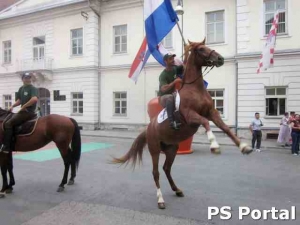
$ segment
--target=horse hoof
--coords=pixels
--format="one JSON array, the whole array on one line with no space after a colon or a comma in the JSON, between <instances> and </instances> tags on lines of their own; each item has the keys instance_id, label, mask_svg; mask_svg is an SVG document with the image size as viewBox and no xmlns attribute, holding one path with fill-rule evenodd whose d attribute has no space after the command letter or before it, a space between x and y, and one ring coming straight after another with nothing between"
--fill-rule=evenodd
<instances>
[{"instance_id":1,"label":"horse hoof","mask_svg":"<svg viewBox=\"0 0 300 225\"><path fill-rule=\"evenodd\" d=\"M68 184L66 185L74 185L74 180L69 180Z\"/></svg>"},{"instance_id":2,"label":"horse hoof","mask_svg":"<svg viewBox=\"0 0 300 225\"><path fill-rule=\"evenodd\" d=\"M5 190L6 195L7 194L11 194L13 192L13 188L9 188Z\"/></svg>"},{"instance_id":3,"label":"horse hoof","mask_svg":"<svg viewBox=\"0 0 300 225\"><path fill-rule=\"evenodd\" d=\"M176 194L176 196L180 197L184 197L184 195L182 191L177 191Z\"/></svg>"},{"instance_id":4,"label":"horse hoof","mask_svg":"<svg viewBox=\"0 0 300 225\"><path fill-rule=\"evenodd\" d=\"M5 198L6 197L5 193L1 192L0 193L0 198Z\"/></svg>"},{"instance_id":5,"label":"horse hoof","mask_svg":"<svg viewBox=\"0 0 300 225\"><path fill-rule=\"evenodd\" d=\"M165 203L158 203L158 208L161 209L165 209Z\"/></svg>"},{"instance_id":6,"label":"horse hoof","mask_svg":"<svg viewBox=\"0 0 300 225\"><path fill-rule=\"evenodd\" d=\"M63 187L59 187L57 190L57 192L63 192L65 188Z\"/></svg>"},{"instance_id":7,"label":"horse hoof","mask_svg":"<svg viewBox=\"0 0 300 225\"><path fill-rule=\"evenodd\" d=\"M244 154L248 155L253 152L253 149L249 147L245 147L242 151L242 154L246 155Z\"/></svg>"},{"instance_id":8,"label":"horse hoof","mask_svg":"<svg viewBox=\"0 0 300 225\"><path fill-rule=\"evenodd\" d=\"M212 154L221 154L221 152L219 148L212 148L210 149Z\"/></svg>"}]
</instances>

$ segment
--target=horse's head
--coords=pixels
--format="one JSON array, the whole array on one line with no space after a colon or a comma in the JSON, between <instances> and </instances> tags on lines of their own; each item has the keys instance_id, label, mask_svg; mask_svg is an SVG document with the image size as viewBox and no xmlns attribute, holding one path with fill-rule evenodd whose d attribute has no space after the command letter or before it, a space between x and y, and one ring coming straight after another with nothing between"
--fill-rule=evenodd
<instances>
[{"instance_id":1,"label":"horse's head","mask_svg":"<svg viewBox=\"0 0 300 225\"><path fill-rule=\"evenodd\" d=\"M205 39L201 42L189 42L188 50L191 52L191 55L194 54L195 61L194 63L198 66L205 66L210 67L214 66L219 67L223 65L224 63L224 58L218 53L214 50L211 49L206 46L205 45Z\"/></svg>"}]
</instances>

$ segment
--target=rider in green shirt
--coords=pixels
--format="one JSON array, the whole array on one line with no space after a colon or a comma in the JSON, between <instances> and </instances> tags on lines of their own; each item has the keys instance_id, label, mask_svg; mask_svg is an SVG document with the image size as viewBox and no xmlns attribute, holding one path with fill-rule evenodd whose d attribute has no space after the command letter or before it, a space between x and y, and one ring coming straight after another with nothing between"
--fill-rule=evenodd
<instances>
[{"instance_id":1,"label":"rider in green shirt","mask_svg":"<svg viewBox=\"0 0 300 225\"><path fill-rule=\"evenodd\" d=\"M170 122L170 127L176 130L180 128L180 123L176 122L173 114L175 110L175 105L174 98L172 94L175 90L175 80L183 73L184 69L183 65L179 66L175 65L174 57L177 56L174 54L166 54L163 59L166 65L166 67L161 73L159 79L159 89L158 96L160 96L159 99L160 104L164 107L166 107L168 118Z\"/></svg>"},{"instance_id":2,"label":"rider in green shirt","mask_svg":"<svg viewBox=\"0 0 300 225\"><path fill-rule=\"evenodd\" d=\"M36 105L38 101L38 96L37 98L38 93L37 89L31 84L31 80L32 74L30 73L26 73L22 75L23 86L19 88L19 89L16 96L17 98L16 102L10 107L9 111L12 112L13 108L17 106L21 105L21 108L18 113L14 114L13 115L10 119L5 122L4 127L4 137L3 144L0 150L4 153L9 153L11 150L11 141L13 133L13 128L22 124L29 120L33 119L36 115L35 113Z\"/></svg>"}]
</instances>

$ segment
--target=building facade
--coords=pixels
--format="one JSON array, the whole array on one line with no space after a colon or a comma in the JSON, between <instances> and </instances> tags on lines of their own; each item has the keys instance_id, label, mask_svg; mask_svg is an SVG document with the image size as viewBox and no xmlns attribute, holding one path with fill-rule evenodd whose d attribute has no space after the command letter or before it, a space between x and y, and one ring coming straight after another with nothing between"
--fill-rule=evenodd
<instances>
[{"instance_id":1,"label":"building facade","mask_svg":"<svg viewBox=\"0 0 300 225\"><path fill-rule=\"evenodd\" d=\"M147 103L156 96L158 89L158 77L163 69L151 56L137 83L127 78L131 64L145 35L143 17L143 0L65 0L61 1L45 0L42 5L38 0L22 0L0 12L1 51L0 84L0 107L7 107L14 99L14 93L21 83L19 73L32 70L36 75L35 85L40 89L40 105L44 107L45 113L57 113L76 118L84 129L138 129L145 126L149 121L147 110ZM206 44L226 58L223 67L213 69L204 79L209 83L208 89L225 123L244 137L249 136L248 127L256 112L260 112L264 126L264 136L278 131L280 119L285 111L300 111L297 100L300 96L298 79L300 70L300 33L296 22L299 17L296 13L292 14L292 10L300 7L300 2L296 0L219 0L205 1L183 0L184 15L179 17L185 38L194 41L202 41L206 36ZM274 67L256 75L260 54L274 15L280 9L280 16ZM182 41L178 29L174 28L163 41L165 47L180 58L182 54ZM174 9L178 1L172 1Z\"/></svg>"},{"instance_id":2,"label":"building facade","mask_svg":"<svg viewBox=\"0 0 300 225\"><path fill-rule=\"evenodd\" d=\"M15 102L15 93L22 84L20 74L27 72L34 72L34 85L39 89L39 100L38 104L43 115L47 115L51 113L73 117L79 122L81 126L87 129L93 129L98 126L99 116L99 84L98 80L99 60L99 18L91 8L87 1L77 0L64 0L60 1L48 0L41 1L37 0L21 0L7 8L0 13L1 50L0 85L0 106L6 108Z\"/></svg>"},{"instance_id":3,"label":"building facade","mask_svg":"<svg viewBox=\"0 0 300 225\"><path fill-rule=\"evenodd\" d=\"M255 112L260 112L264 126L264 138L268 134L277 133L279 128L279 122L284 112L291 111L300 112L299 98L300 96L300 41L299 43L300 33L297 23L299 16L294 10L300 7L300 2L293 0L247 0L237 0L237 40L238 82L237 109L238 107L238 124L243 135L247 135L243 131L248 127L249 123ZM279 10L279 24L275 52L274 67L256 75L256 70L261 52L272 22L272 18L277 10Z\"/></svg>"}]
</instances>

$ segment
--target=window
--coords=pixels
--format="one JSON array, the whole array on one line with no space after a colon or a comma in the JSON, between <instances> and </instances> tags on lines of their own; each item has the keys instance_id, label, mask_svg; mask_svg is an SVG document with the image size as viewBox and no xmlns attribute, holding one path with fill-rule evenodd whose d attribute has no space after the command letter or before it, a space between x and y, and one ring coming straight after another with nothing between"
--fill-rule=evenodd
<instances>
[{"instance_id":1,"label":"window","mask_svg":"<svg viewBox=\"0 0 300 225\"><path fill-rule=\"evenodd\" d=\"M224 11L215 11L217 12L212 12L206 13L206 28L207 44L217 43L221 43L225 42L224 37Z\"/></svg>"},{"instance_id":2,"label":"window","mask_svg":"<svg viewBox=\"0 0 300 225\"><path fill-rule=\"evenodd\" d=\"M7 110L12 106L12 99L11 95L5 95L3 96L4 104L4 109Z\"/></svg>"},{"instance_id":3,"label":"window","mask_svg":"<svg viewBox=\"0 0 300 225\"><path fill-rule=\"evenodd\" d=\"M127 114L127 93L125 92L115 92L113 93L114 97L114 115L122 116L126 116Z\"/></svg>"},{"instance_id":4,"label":"window","mask_svg":"<svg viewBox=\"0 0 300 225\"><path fill-rule=\"evenodd\" d=\"M45 36L40 36L42 37L34 37L33 40L33 59L35 60L39 60L44 59L45 51Z\"/></svg>"},{"instance_id":5,"label":"window","mask_svg":"<svg viewBox=\"0 0 300 225\"><path fill-rule=\"evenodd\" d=\"M3 44L3 63L7 64L11 63L11 41L4 41Z\"/></svg>"},{"instance_id":6,"label":"window","mask_svg":"<svg viewBox=\"0 0 300 225\"><path fill-rule=\"evenodd\" d=\"M78 92L76 93L72 93L72 113L75 114L83 114L83 94L82 92Z\"/></svg>"},{"instance_id":7,"label":"window","mask_svg":"<svg viewBox=\"0 0 300 225\"><path fill-rule=\"evenodd\" d=\"M163 39L162 43L165 48L168 49L172 49L173 47L173 36L172 31L170 31L167 36Z\"/></svg>"},{"instance_id":8,"label":"window","mask_svg":"<svg viewBox=\"0 0 300 225\"><path fill-rule=\"evenodd\" d=\"M208 90L208 91L212 98L215 109L217 109L222 117L223 115L224 117L224 90Z\"/></svg>"},{"instance_id":9,"label":"window","mask_svg":"<svg viewBox=\"0 0 300 225\"><path fill-rule=\"evenodd\" d=\"M71 45L72 51L72 55L82 55L83 53L83 29L81 28L79 29L77 29L71 30L71 41L72 47Z\"/></svg>"},{"instance_id":10,"label":"window","mask_svg":"<svg viewBox=\"0 0 300 225\"><path fill-rule=\"evenodd\" d=\"M277 116L284 115L284 114L286 110L286 88L284 87L279 87L275 88L266 88L266 115L269 116Z\"/></svg>"},{"instance_id":11,"label":"window","mask_svg":"<svg viewBox=\"0 0 300 225\"><path fill-rule=\"evenodd\" d=\"M127 25L122 25L118 26L114 26L113 28L114 36L114 53L126 53L127 51Z\"/></svg>"},{"instance_id":12,"label":"window","mask_svg":"<svg viewBox=\"0 0 300 225\"><path fill-rule=\"evenodd\" d=\"M269 35L268 34L271 28L274 19L275 13L276 15L277 10L279 10L279 21L277 33L280 34L282 34L287 33L286 28L286 21L287 17L286 12L286 0L264 0L265 10L265 35Z\"/></svg>"}]
</instances>

